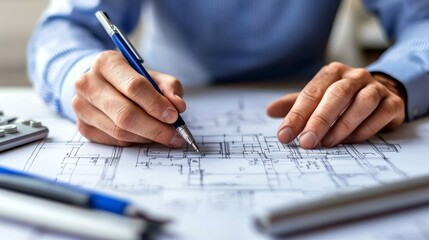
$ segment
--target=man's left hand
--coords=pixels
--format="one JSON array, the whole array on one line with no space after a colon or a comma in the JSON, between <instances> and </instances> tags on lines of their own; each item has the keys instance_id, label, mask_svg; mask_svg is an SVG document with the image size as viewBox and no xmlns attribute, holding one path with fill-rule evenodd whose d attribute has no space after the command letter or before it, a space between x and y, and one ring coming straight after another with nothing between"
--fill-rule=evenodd
<instances>
[{"instance_id":1,"label":"man's left hand","mask_svg":"<svg viewBox=\"0 0 429 240\"><path fill-rule=\"evenodd\" d=\"M401 85L395 80L381 74L371 75L367 70L359 68L353 68L341 63L334 62L322 68L308 84L300 92L289 94L271 103L267 108L267 114L273 117L285 117L278 131L278 140L284 143L289 143L299 135L299 145L304 148L314 148L321 144L327 147L331 147L341 143L361 142L374 135L381 130L388 130L396 128L404 122L405 116L405 97L401 91Z\"/></svg>"}]
</instances>

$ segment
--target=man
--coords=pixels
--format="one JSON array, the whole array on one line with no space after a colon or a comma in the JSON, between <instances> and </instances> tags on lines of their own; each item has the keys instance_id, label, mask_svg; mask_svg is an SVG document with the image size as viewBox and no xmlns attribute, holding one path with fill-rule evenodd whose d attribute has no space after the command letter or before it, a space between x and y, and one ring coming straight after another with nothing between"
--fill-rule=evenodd
<instances>
[{"instance_id":1,"label":"man","mask_svg":"<svg viewBox=\"0 0 429 240\"><path fill-rule=\"evenodd\" d=\"M89 139L101 143L126 146L135 143L159 142L167 146L180 147L184 142L170 125L185 108L182 85L177 79L187 84L249 80L283 79L287 80L300 79L310 80L301 92L287 95L269 105L266 112L272 117L285 117L278 131L278 138L281 142L288 143L298 136L301 147L313 148L321 144L329 147L341 143L362 141L384 129L392 129L401 125L406 118L410 120L428 113L429 102L429 0L372 0L364 1L366 7L377 15L387 34L394 43L380 59L365 69L355 68L339 63L331 63L323 67L325 47L338 6L341 1L295 0L220 0L212 1L190 0L175 1L167 0L80 0L56 1L52 0L31 41L28 56L30 77L46 103L62 115L75 120L81 133ZM142 55L147 61L146 66L154 71L150 72L164 94L158 94L145 79L131 68L121 54L111 50L115 47L93 15L98 9L108 12L114 23L128 34L134 30L141 16L145 19L142 37Z\"/></svg>"}]
</instances>

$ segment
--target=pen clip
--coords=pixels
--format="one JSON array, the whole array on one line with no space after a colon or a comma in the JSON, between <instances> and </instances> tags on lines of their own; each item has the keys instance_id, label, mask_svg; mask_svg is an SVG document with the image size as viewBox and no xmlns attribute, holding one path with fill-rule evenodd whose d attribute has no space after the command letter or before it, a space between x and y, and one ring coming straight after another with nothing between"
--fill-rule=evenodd
<instances>
[{"instance_id":1,"label":"pen clip","mask_svg":"<svg viewBox=\"0 0 429 240\"><path fill-rule=\"evenodd\" d=\"M116 33L118 33L130 50L132 51L133 55L137 58L140 63L143 63L144 61L143 59L127 38L110 20L109 16L105 12L101 11L97 11L96 16L99 21L103 27L110 37Z\"/></svg>"},{"instance_id":2,"label":"pen clip","mask_svg":"<svg viewBox=\"0 0 429 240\"><path fill-rule=\"evenodd\" d=\"M112 26L114 26L114 30L116 30L116 31L122 38L129 48L133 53L136 57L140 63L142 63L144 62L143 58L142 58L134 47L129 41L127 37L114 25Z\"/></svg>"}]
</instances>

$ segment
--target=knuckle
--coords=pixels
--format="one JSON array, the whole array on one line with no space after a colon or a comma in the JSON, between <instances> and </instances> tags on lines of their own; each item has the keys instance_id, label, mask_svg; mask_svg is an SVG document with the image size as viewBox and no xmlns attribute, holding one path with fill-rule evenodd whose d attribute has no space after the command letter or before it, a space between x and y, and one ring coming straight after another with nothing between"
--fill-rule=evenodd
<instances>
[{"instance_id":1,"label":"knuckle","mask_svg":"<svg viewBox=\"0 0 429 240\"><path fill-rule=\"evenodd\" d=\"M130 107L128 105L124 105L120 107L119 108L114 119L114 123L119 127L123 129L128 129L132 127L134 123L134 118L135 120L134 114Z\"/></svg>"},{"instance_id":2,"label":"knuckle","mask_svg":"<svg viewBox=\"0 0 429 240\"><path fill-rule=\"evenodd\" d=\"M396 96L392 98L392 104L394 105L396 112L396 113L400 114L398 113L404 112L405 108L405 104L402 98L398 96Z\"/></svg>"},{"instance_id":3,"label":"knuckle","mask_svg":"<svg viewBox=\"0 0 429 240\"><path fill-rule=\"evenodd\" d=\"M104 67L107 66L112 66L112 64L114 64L118 62L117 60L120 56L120 55L117 51L111 50L106 50L108 51L103 51L99 53L96 57L95 64L94 62L94 67L98 72L102 72Z\"/></svg>"},{"instance_id":4,"label":"knuckle","mask_svg":"<svg viewBox=\"0 0 429 240\"><path fill-rule=\"evenodd\" d=\"M356 80L362 79L366 79L370 77L370 73L365 69L361 68L355 68L357 69L353 69L347 76Z\"/></svg>"},{"instance_id":5,"label":"knuckle","mask_svg":"<svg viewBox=\"0 0 429 240\"><path fill-rule=\"evenodd\" d=\"M151 137L150 137L153 141L158 142L160 142L162 139L163 134L164 130L162 127L154 127L151 131Z\"/></svg>"},{"instance_id":6,"label":"knuckle","mask_svg":"<svg viewBox=\"0 0 429 240\"><path fill-rule=\"evenodd\" d=\"M89 87L90 79L88 78L90 78L88 74L82 74L75 82L75 88L76 92L81 93L85 92Z\"/></svg>"},{"instance_id":7,"label":"knuckle","mask_svg":"<svg viewBox=\"0 0 429 240\"><path fill-rule=\"evenodd\" d=\"M329 117L323 114L320 113L315 115L312 118L312 119L315 123L315 126L317 126L330 127L331 125L332 124L328 121Z\"/></svg>"},{"instance_id":8,"label":"knuckle","mask_svg":"<svg viewBox=\"0 0 429 240\"><path fill-rule=\"evenodd\" d=\"M110 131L110 135L116 139L122 141L127 140L127 138L129 134L126 130L122 129L119 127L114 125Z\"/></svg>"},{"instance_id":9,"label":"knuckle","mask_svg":"<svg viewBox=\"0 0 429 240\"><path fill-rule=\"evenodd\" d=\"M342 125L343 129L345 129L346 132L350 132L354 130L355 126L352 121L353 120L347 119L343 119L338 123Z\"/></svg>"},{"instance_id":10,"label":"knuckle","mask_svg":"<svg viewBox=\"0 0 429 240\"><path fill-rule=\"evenodd\" d=\"M399 106L398 105L395 101L391 100L390 99L389 103L384 104L384 108L387 115L390 116L394 116L399 112L398 110Z\"/></svg>"},{"instance_id":11,"label":"knuckle","mask_svg":"<svg viewBox=\"0 0 429 240\"><path fill-rule=\"evenodd\" d=\"M304 98L310 101L316 101L322 97L323 93L322 89L316 86L311 86L307 85L302 91L300 95Z\"/></svg>"},{"instance_id":12,"label":"knuckle","mask_svg":"<svg viewBox=\"0 0 429 240\"><path fill-rule=\"evenodd\" d=\"M291 110L287 116L287 122L292 123L302 124L305 123L306 119L303 114L298 112L294 110Z\"/></svg>"},{"instance_id":13,"label":"knuckle","mask_svg":"<svg viewBox=\"0 0 429 240\"><path fill-rule=\"evenodd\" d=\"M161 112L162 109L166 109L167 108L166 104L163 103L163 101L159 101L156 99L149 99L147 100L146 100L144 108L147 113L152 116L155 116L159 115L158 112Z\"/></svg>"},{"instance_id":14,"label":"knuckle","mask_svg":"<svg viewBox=\"0 0 429 240\"><path fill-rule=\"evenodd\" d=\"M126 81L124 89L127 96L133 99L136 98L137 98L143 95L143 92L146 86L145 85L145 80L141 78L143 77L134 76L130 76Z\"/></svg>"},{"instance_id":15,"label":"knuckle","mask_svg":"<svg viewBox=\"0 0 429 240\"><path fill-rule=\"evenodd\" d=\"M168 82L173 83L178 80L173 76L168 74L164 74L163 76L163 80Z\"/></svg>"},{"instance_id":16,"label":"knuckle","mask_svg":"<svg viewBox=\"0 0 429 240\"><path fill-rule=\"evenodd\" d=\"M345 64L338 62L331 62L323 68L324 72L329 75L341 75L345 70L347 66Z\"/></svg>"},{"instance_id":17,"label":"knuckle","mask_svg":"<svg viewBox=\"0 0 429 240\"><path fill-rule=\"evenodd\" d=\"M327 92L332 95L338 98L339 99L344 100L349 96L353 94L353 89L351 85L349 84L339 84L339 82L335 83L337 84L332 84L332 85L328 87Z\"/></svg>"},{"instance_id":18,"label":"knuckle","mask_svg":"<svg viewBox=\"0 0 429 240\"><path fill-rule=\"evenodd\" d=\"M381 96L379 92L376 87L370 87L368 90L364 91L361 92L362 95L364 99L363 103L369 108L372 109L378 106L380 99L381 101Z\"/></svg>"},{"instance_id":19,"label":"knuckle","mask_svg":"<svg viewBox=\"0 0 429 240\"><path fill-rule=\"evenodd\" d=\"M111 50L107 50L99 53L96 57L96 58L95 62L99 64L103 64L110 60L113 57L117 57L118 53L117 51Z\"/></svg>"},{"instance_id":20,"label":"knuckle","mask_svg":"<svg viewBox=\"0 0 429 240\"><path fill-rule=\"evenodd\" d=\"M171 75L166 74L156 73L158 74L158 78L160 81L160 82L159 86L161 90L171 90L175 93L178 94L183 95L183 87L180 81L175 77ZM159 76L163 76L161 77L159 77Z\"/></svg>"}]
</instances>

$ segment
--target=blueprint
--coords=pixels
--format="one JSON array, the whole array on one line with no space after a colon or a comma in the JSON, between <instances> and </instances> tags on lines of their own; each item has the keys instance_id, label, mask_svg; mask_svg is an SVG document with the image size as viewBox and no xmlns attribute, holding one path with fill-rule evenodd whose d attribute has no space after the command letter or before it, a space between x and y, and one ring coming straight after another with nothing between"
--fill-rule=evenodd
<instances>
[{"instance_id":1,"label":"blueprint","mask_svg":"<svg viewBox=\"0 0 429 240\"><path fill-rule=\"evenodd\" d=\"M192 148L170 149L157 144L149 144L126 148L102 145L90 142L80 135L74 124L66 120L50 116L41 120L50 130L49 138L10 152L0 155L0 164L60 181L93 189L128 198L143 208L174 219L171 231L174 237L186 239L266 239L252 227L252 218L258 211L317 198L323 195L356 190L429 173L428 153L429 131L429 121L425 119L404 126L396 131L378 135L362 143L341 145L331 148L301 149L296 140L289 144L277 142L276 133L281 120L267 117L265 111L266 104L282 95L284 91L252 90L243 91L218 89L214 90L201 90L187 96L187 112L183 115L204 155L197 154ZM361 223L313 235L303 236L303 239L340 238L346 239L353 232L359 233L362 239L400 239L411 234L417 239L429 239L429 209L413 214L411 212L386 219L377 219L373 224ZM387 222L391 235L383 234ZM393 231L391 225L402 226ZM364 235L359 229L366 229ZM44 239L39 232L40 239Z\"/></svg>"}]
</instances>

